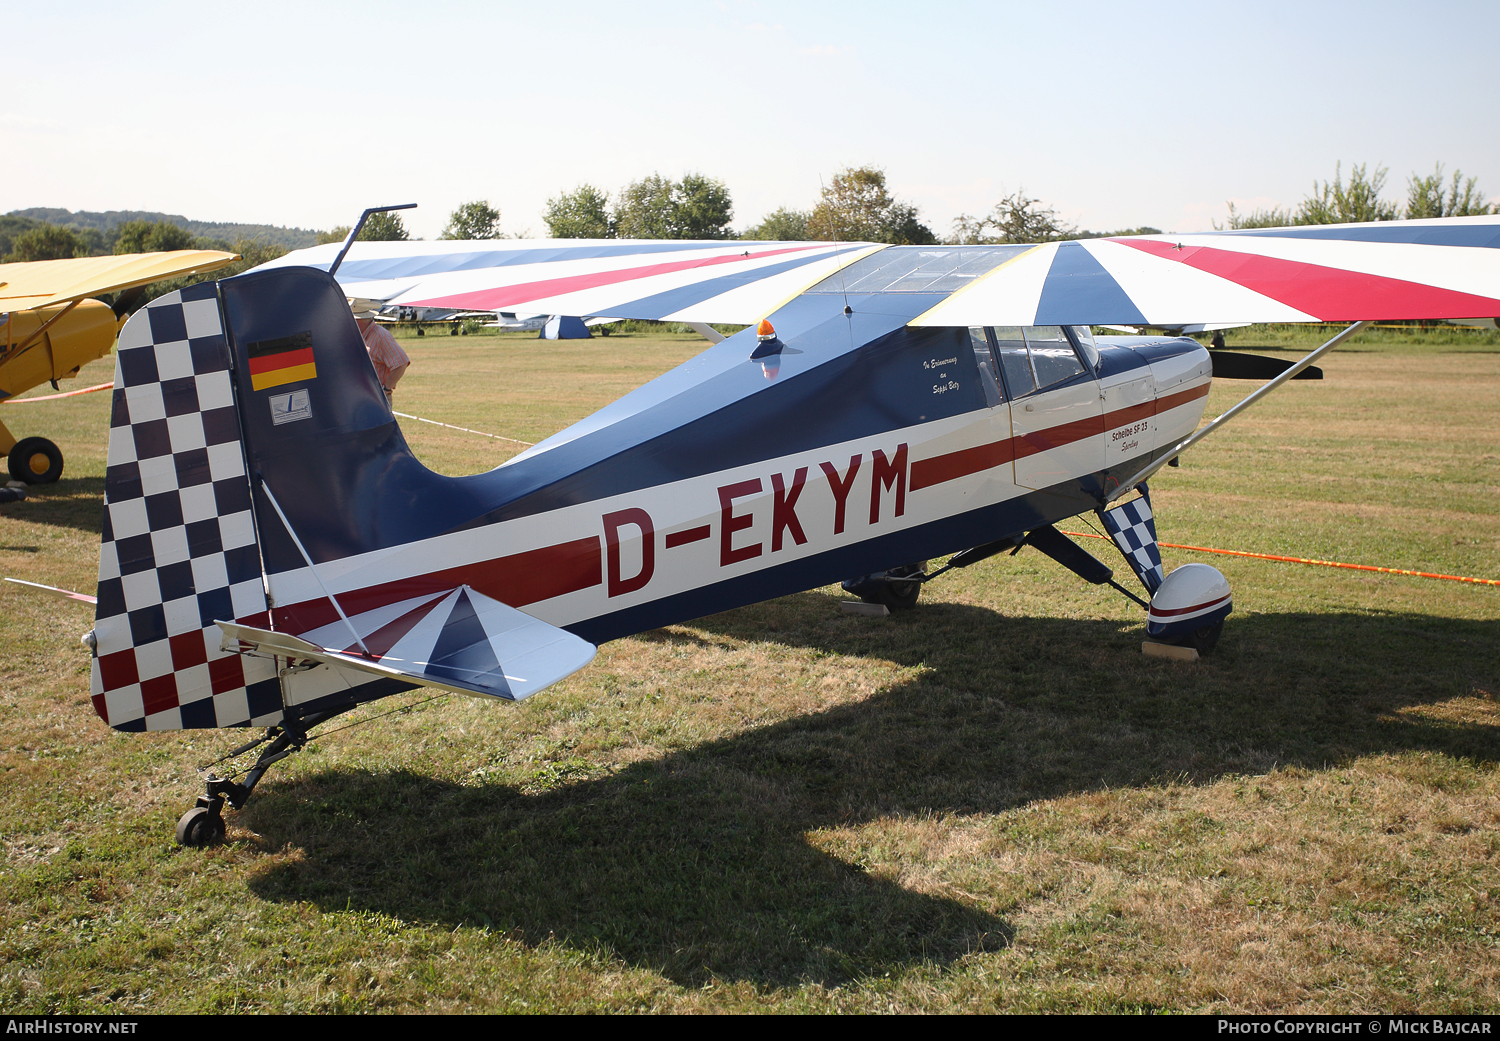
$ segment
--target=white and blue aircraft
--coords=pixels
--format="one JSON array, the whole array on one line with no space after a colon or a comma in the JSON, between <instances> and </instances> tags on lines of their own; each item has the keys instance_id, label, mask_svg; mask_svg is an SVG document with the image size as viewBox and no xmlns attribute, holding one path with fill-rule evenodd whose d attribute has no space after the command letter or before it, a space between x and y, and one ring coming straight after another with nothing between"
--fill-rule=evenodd
<instances>
[{"instance_id":1,"label":"white and blue aircraft","mask_svg":"<svg viewBox=\"0 0 1500 1041\"><path fill-rule=\"evenodd\" d=\"M1150 635L1209 650L1232 605L1227 582L1207 565L1185 565L1164 578L1144 482L1195 440L1335 346L1356 324L1297 365L1238 363L1271 384L1198 432L1216 362L1191 338L1094 337L1091 327L1495 317L1500 311L1500 216L1039 244L920 247L801 242L529 241L356 243L332 277L337 245L299 251L251 272L158 298L129 321L119 338L93 651L92 698L99 716L119 731L264 726L269 745L242 783L216 777L178 826L179 841L198 845L223 838L223 802L240 807L268 766L304 743L311 728L357 705L420 685L496 699L523 699L585 666L603 641L840 580L855 594L893 608L910 607L944 555L950 568L1030 544L1094 582L1113 581L1110 570L1055 529L1060 520L1097 511L1144 587ZM457 479L432 473L413 456L372 370L346 300L352 296L400 306L747 325L746 329L489 472Z\"/></svg>"}]
</instances>

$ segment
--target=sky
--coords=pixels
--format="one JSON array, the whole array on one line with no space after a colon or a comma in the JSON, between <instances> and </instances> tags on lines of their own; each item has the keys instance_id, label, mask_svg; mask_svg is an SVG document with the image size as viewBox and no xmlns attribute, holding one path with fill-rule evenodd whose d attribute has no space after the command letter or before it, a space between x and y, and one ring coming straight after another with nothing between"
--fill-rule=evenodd
<instances>
[{"instance_id":1,"label":"sky","mask_svg":"<svg viewBox=\"0 0 1500 1041\"><path fill-rule=\"evenodd\" d=\"M1320 181L1359 162L1390 169L1385 196L1404 200L1406 178L1444 163L1500 197L1500 4L1490 2L1094 3L865 3L708 0L554 3L258 3L33 4L7 13L6 89L0 97L0 212L36 206L167 211L195 219L321 228L350 224L366 206L418 202L405 219L414 236L437 237L455 205L482 198L501 209L503 231L544 237L546 200L587 182L612 192L653 171L672 178L694 171L726 182L742 229L780 206L810 208L823 184L844 167L874 165L941 237L960 213L980 214L1019 188L1081 227L1102 231L1150 224L1169 231L1208 230L1233 200L1241 209L1294 205Z\"/></svg>"}]
</instances>

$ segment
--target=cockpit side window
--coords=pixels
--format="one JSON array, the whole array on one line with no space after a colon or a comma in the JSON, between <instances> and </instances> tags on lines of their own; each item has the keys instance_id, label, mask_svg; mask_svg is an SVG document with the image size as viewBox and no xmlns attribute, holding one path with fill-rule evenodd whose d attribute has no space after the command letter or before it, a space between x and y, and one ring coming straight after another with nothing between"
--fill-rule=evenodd
<instances>
[{"instance_id":1,"label":"cockpit side window","mask_svg":"<svg viewBox=\"0 0 1500 1041\"><path fill-rule=\"evenodd\" d=\"M1025 340L1031 356L1032 365L1038 388L1045 388L1064 382L1084 372L1085 368L1061 326L1033 326L1024 328Z\"/></svg>"},{"instance_id":2,"label":"cockpit side window","mask_svg":"<svg viewBox=\"0 0 1500 1041\"><path fill-rule=\"evenodd\" d=\"M984 329L980 327L970 327L969 334L986 400L988 406L993 407L1005 401L1004 392L1000 383L994 356Z\"/></svg>"},{"instance_id":3,"label":"cockpit side window","mask_svg":"<svg viewBox=\"0 0 1500 1041\"><path fill-rule=\"evenodd\" d=\"M1033 392L1038 387L1021 327L996 326L992 329L995 339L994 347L1010 398L1014 400Z\"/></svg>"}]
</instances>

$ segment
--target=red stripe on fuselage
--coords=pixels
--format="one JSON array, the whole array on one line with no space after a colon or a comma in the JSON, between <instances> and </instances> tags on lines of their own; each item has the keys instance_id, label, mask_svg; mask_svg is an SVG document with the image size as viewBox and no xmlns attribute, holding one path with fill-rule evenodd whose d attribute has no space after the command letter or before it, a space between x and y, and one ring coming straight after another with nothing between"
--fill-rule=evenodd
<instances>
[{"instance_id":1,"label":"red stripe on fuselage","mask_svg":"<svg viewBox=\"0 0 1500 1041\"><path fill-rule=\"evenodd\" d=\"M817 245L764 251L747 256L743 254L672 262L543 280L522 284L406 302L419 306L447 306L476 309L497 309L545 297L551 297L654 276L692 269L766 258L823 247Z\"/></svg>"},{"instance_id":2,"label":"red stripe on fuselage","mask_svg":"<svg viewBox=\"0 0 1500 1041\"><path fill-rule=\"evenodd\" d=\"M1211 384L1204 384L1168 395L1154 401L1126 407L1098 417L1091 417L1039 431L913 462L911 466L910 488L914 491L981 472L1041 452L1056 448L1165 412L1208 394Z\"/></svg>"},{"instance_id":3,"label":"red stripe on fuselage","mask_svg":"<svg viewBox=\"0 0 1500 1041\"><path fill-rule=\"evenodd\" d=\"M465 584L486 596L516 608L601 584L602 580L602 557L598 535L582 539L341 593L338 600L347 615L360 614L394 602L446 591ZM305 633L338 620L338 614L331 601L321 597L274 610L278 630L293 633Z\"/></svg>"},{"instance_id":4,"label":"red stripe on fuselage","mask_svg":"<svg viewBox=\"0 0 1500 1041\"><path fill-rule=\"evenodd\" d=\"M1489 317L1500 312L1500 300L1441 288L1390 277L1215 248L1194 246L1179 248L1170 242L1123 239L1114 240L1162 259L1175 261L1230 281L1325 321L1470 318Z\"/></svg>"},{"instance_id":5,"label":"red stripe on fuselage","mask_svg":"<svg viewBox=\"0 0 1500 1041\"><path fill-rule=\"evenodd\" d=\"M1014 438L999 441L913 462L911 466L909 488L914 491L963 477L1012 462L1015 455Z\"/></svg>"},{"instance_id":6,"label":"red stripe on fuselage","mask_svg":"<svg viewBox=\"0 0 1500 1041\"><path fill-rule=\"evenodd\" d=\"M1015 443L1014 456L1019 459L1068 445L1103 432L1110 428L1105 425L1111 416L1092 416L1025 434L1013 439Z\"/></svg>"}]
</instances>

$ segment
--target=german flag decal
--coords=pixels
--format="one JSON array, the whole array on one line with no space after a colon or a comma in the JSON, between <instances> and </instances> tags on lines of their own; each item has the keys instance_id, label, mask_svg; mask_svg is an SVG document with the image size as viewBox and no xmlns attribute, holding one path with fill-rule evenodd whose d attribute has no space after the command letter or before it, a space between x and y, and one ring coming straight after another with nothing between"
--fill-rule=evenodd
<instances>
[{"instance_id":1,"label":"german flag decal","mask_svg":"<svg viewBox=\"0 0 1500 1041\"><path fill-rule=\"evenodd\" d=\"M249 369L253 390L259 391L295 382L315 379L317 375L310 331L285 337L248 344Z\"/></svg>"}]
</instances>

